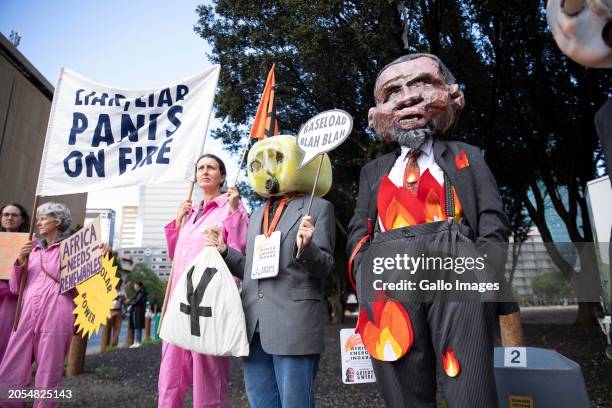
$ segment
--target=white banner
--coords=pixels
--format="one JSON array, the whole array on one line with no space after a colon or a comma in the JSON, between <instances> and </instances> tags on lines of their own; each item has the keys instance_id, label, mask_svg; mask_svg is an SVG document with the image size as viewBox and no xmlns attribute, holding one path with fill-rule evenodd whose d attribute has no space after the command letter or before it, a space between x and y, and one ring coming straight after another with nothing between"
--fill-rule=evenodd
<instances>
[{"instance_id":1,"label":"white banner","mask_svg":"<svg viewBox=\"0 0 612 408\"><path fill-rule=\"evenodd\" d=\"M77 193L131 185L150 184L168 181L188 180L193 176L195 159L202 153L220 69L220 65L215 65L200 74L186 80L161 89L141 90L124 90L98 84L72 71L62 68L55 90L41 163L36 195L45 196Z\"/></svg>"}]
</instances>

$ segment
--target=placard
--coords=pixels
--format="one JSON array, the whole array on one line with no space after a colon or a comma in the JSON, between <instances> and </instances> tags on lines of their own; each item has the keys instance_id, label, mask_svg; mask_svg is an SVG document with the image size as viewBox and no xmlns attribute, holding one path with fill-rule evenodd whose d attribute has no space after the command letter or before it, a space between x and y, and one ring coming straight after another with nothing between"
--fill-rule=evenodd
<instances>
[{"instance_id":1,"label":"placard","mask_svg":"<svg viewBox=\"0 0 612 408\"><path fill-rule=\"evenodd\" d=\"M370 356L362 342L361 336L350 328L340 329L340 341L342 369L341 367L342 382L345 384L371 383L376 381Z\"/></svg>"},{"instance_id":2,"label":"placard","mask_svg":"<svg viewBox=\"0 0 612 408\"><path fill-rule=\"evenodd\" d=\"M13 266L20 253L22 247L28 240L29 233L18 233L0 232L0 279L9 280L13 271Z\"/></svg>"},{"instance_id":3,"label":"placard","mask_svg":"<svg viewBox=\"0 0 612 408\"><path fill-rule=\"evenodd\" d=\"M60 266L61 270L60 281L60 293L64 293L98 273L102 268L101 258L100 223L100 217L97 217L83 228L64 240L60 244L60 255L61 259Z\"/></svg>"},{"instance_id":4,"label":"placard","mask_svg":"<svg viewBox=\"0 0 612 408\"><path fill-rule=\"evenodd\" d=\"M254 249L251 276L252 279L261 279L275 277L279 274L280 245L281 231L274 231L268 239L264 234L256 236L254 244Z\"/></svg>"}]
</instances>

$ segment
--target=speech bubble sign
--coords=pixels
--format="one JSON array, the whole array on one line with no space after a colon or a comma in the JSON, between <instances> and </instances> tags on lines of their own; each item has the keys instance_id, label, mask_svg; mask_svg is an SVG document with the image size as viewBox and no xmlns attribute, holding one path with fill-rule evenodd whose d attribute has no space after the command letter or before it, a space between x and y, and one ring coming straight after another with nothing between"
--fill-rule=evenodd
<instances>
[{"instance_id":1,"label":"speech bubble sign","mask_svg":"<svg viewBox=\"0 0 612 408\"><path fill-rule=\"evenodd\" d=\"M331 151L345 141L351 132L353 124L353 120L351 115L344 111L339 109L333 109L320 113L308 120L300 130L297 137L297 146L304 154L301 162L298 168L302 168L319 155Z\"/></svg>"}]
</instances>

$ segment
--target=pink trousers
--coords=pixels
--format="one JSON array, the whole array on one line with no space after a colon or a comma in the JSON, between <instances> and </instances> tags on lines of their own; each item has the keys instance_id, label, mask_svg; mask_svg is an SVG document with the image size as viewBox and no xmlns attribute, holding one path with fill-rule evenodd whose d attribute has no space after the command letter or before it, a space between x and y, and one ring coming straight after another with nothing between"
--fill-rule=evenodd
<instances>
[{"instance_id":1,"label":"pink trousers","mask_svg":"<svg viewBox=\"0 0 612 408\"><path fill-rule=\"evenodd\" d=\"M6 350L12 329L17 301L17 296L10 294L5 294L7 295L0 294L0 363Z\"/></svg>"},{"instance_id":2,"label":"pink trousers","mask_svg":"<svg viewBox=\"0 0 612 408\"><path fill-rule=\"evenodd\" d=\"M158 384L158 407L163 408L183 407L184 396L189 387L193 385L193 407L220 408L229 407L228 385L229 381L229 357L209 356L183 349L163 341L162 350L162 356Z\"/></svg>"}]
</instances>

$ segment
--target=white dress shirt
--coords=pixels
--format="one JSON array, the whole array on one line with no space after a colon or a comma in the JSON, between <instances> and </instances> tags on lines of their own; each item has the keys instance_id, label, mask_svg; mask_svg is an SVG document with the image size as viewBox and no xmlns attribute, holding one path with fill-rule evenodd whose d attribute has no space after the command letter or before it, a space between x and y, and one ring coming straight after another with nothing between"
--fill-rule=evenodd
<instances>
[{"instance_id":1,"label":"white dress shirt","mask_svg":"<svg viewBox=\"0 0 612 408\"><path fill-rule=\"evenodd\" d=\"M441 186L444 182L444 172L435 161L433 153L433 143L432 138L428 138L421 148L421 153L417 159L418 167L419 165L420 175L422 176L426 168ZM402 145L400 154L396 161L388 176L391 181L397 186L403 186L403 181L405 168L408 163L407 155L412 149Z\"/></svg>"}]
</instances>

